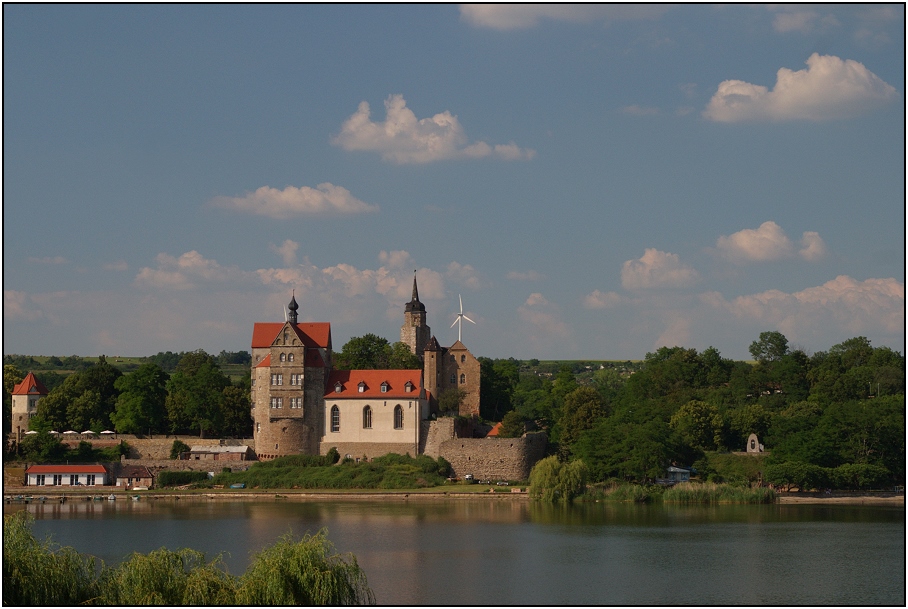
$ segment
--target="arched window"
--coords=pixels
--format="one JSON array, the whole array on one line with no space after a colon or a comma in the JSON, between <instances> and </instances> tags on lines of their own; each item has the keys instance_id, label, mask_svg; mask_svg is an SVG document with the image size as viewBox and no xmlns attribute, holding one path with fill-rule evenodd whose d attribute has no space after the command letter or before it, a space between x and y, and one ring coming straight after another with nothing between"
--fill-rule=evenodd
<instances>
[{"instance_id":1,"label":"arched window","mask_svg":"<svg viewBox=\"0 0 908 609\"><path fill-rule=\"evenodd\" d=\"M456 384L456 373L452 373L450 377L450 384L452 384L452 385Z\"/></svg>"},{"instance_id":2,"label":"arched window","mask_svg":"<svg viewBox=\"0 0 908 609\"><path fill-rule=\"evenodd\" d=\"M403 416L403 411L401 405L396 405L394 411L394 429L403 429L404 425Z\"/></svg>"},{"instance_id":3,"label":"arched window","mask_svg":"<svg viewBox=\"0 0 908 609\"><path fill-rule=\"evenodd\" d=\"M466 356L462 354L461 357L461 363L464 363L466 360Z\"/></svg>"},{"instance_id":4,"label":"arched window","mask_svg":"<svg viewBox=\"0 0 908 609\"><path fill-rule=\"evenodd\" d=\"M286 355L285 353L281 353L280 356L280 361L282 362L286 361Z\"/></svg>"},{"instance_id":5,"label":"arched window","mask_svg":"<svg viewBox=\"0 0 908 609\"><path fill-rule=\"evenodd\" d=\"M292 353L288 354L288 360L289 362L293 362L294 360L294 355L295 354Z\"/></svg>"},{"instance_id":6,"label":"arched window","mask_svg":"<svg viewBox=\"0 0 908 609\"><path fill-rule=\"evenodd\" d=\"M338 406L334 405L331 409L331 432L339 432L340 424L340 414Z\"/></svg>"},{"instance_id":7,"label":"arched window","mask_svg":"<svg viewBox=\"0 0 908 609\"><path fill-rule=\"evenodd\" d=\"M460 383L461 385L465 384L465 374L462 373L460 376Z\"/></svg>"},{"instance_id":8,"label":"arched window","mask_svg":"<svg viewBox=\"0 0 908 609\"><path fill-rule=\"evenodd\" d=\"M372 429L372 410L370 406L366 405L363 409L363 429Z\"/></svg>"}]
</instances>

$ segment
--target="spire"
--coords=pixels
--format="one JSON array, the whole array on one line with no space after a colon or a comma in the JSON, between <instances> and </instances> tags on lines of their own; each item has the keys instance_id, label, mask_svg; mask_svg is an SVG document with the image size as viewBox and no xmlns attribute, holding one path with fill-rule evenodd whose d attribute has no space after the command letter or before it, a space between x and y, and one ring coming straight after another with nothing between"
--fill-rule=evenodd
<instances>
[{"instance_id":1,"label":"spire","mask_svg":"<svg viewBox=\"0 0 908 609\"><path fill-rule=\"evenodd\" d=\"M290 323L297 324L297 311L299 307L295 299L295 289L291 300L287 307L289 311L288 320Z\"/></svg>"},{"instance_id":2,"label":"spire","mask_svg":"<svg viewBox=\"0 0 908 609\"><path fill-rule=\"evenodd\" d=\"M419 301L418 294L416 275L416 270L414 270L413 288L412 293L412 300L405 305L405 312L411 312L415 311L424 312L426 307Z\"/></svg>"}]
</instances>

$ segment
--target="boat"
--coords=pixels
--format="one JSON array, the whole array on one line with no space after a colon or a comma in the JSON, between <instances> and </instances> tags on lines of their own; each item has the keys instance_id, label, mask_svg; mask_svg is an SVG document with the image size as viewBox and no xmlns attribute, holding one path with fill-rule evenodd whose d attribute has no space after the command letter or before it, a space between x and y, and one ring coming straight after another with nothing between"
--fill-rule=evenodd
<instances>
[{"instance_id":1,"label":"boat","mask_svg":"<svg viewBox=\"0 0 908 609\"><path fill-rule=\"evenodd\" d=\"M110 501L115 501L116 499L115 495L111 494L106 498Z\"/></svg>"},{"instance_id":2,"label":"boat","mask_svg":"<svg viewBox=\"0 0 908 609\"><path fill-rule=\"evenodd\" d=\"M140 499L139 495L134 495L131 497L132 501L139 501Z\"/></svg>"},{"instance_id":3,"label":"boat","mask_svg":"<svg viewBox=\"0 0 908 609\"><path fill-rule=\"evenodd\" d=\"M230 487L232 489L244 489L246 485L244 484L246 483L238 483L234 484L231 484Z\"/></svg>"}]
</instances>

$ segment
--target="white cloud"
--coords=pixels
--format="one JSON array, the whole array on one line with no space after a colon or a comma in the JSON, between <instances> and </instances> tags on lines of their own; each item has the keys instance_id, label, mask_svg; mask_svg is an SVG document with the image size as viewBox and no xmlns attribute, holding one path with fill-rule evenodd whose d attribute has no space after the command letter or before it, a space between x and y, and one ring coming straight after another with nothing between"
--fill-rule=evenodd
<instances>
[{"instance_id":1,"label":"white cloud","mask_svg":"<svg viewBox=\"0 0 908 609\"><path fill-rule=\"evenodd\" d=\"M514 271L508 272L506 276L507 279L518 281L537 281L545 279L544 275L534 270L531 270L526 272Z\"/></svg>"},{"instance_id":2,"label":"white cloud","mask_svg":"<svg viewBox=\"0 0 908 609\"><path fill-rule=\"evenodd\" d=\"M287 186L284 190L263 186L253 192L241 197L230 197L222 196L216 197L210 202L210 206L279 219L285 219L306 215L346 215L379 211L378 206L366 203L356 198L345 188L326 182L317 185L314 189L306 186L300 187Z\"/></svg>"},{"instance_id":3,"label":"white cloud","mask_svg":"<svg viewBox=\"0 0 908 609\"><path fill-rule=\"evenodd\" d=\"M11 290L4 290L3 309L3 318L13 321L17 320L30 321L34 321L43 318L44 314L32 300L27 293L21 291Z\"/></svg>"},{"instance_id":4,"label":"white cloud","mask_svg":"<svg viewBox=\"0 0 908 609\"><path fill-rule=\"evenodd\" d=\"M651 19L659 16L666 10L664 6L640 4L635 5L559 4L462 4L460 8L462 19L473 26L491 28L501 30L524 29L536 26L542 18L578 23L604 21Z\"/></svg>"},{"instance_id":5,"label":"white cloud","mask_svg":"<svg viewBox=\"0 0 908 609\"><path fill-rule=\"evenodd\" d=\"M269 249L281 256L282 259L285 266L290 267L296 264L297 258L296 253L299 247L299 244L292 240L286 239L281 246L276 246L272 244L269 244Z\"/></svg>"},{"instance_id":6,"label":"white cloud","mask_svg":"<svg viewBox=\"0 0 908 609\"><path fill-rule=\"evenodd\" d=\"M832 328L840 328L853 336L880 333L892 335L904 333L904 284L893 278L869 279L862 282L843 275L822 285L790 294L777 290L771 290L756 294L741 296L729 301L716 291L701 295L701 300L712 307L730 312L738 319L757 321L767 327L777 328L791 340L802 340Z\"/></svg>"},{"instance_id":7,"label":"white cloud","mask_svg":"<svg viewBox=\"0 0 908 609\"><path fill-rule=\"evenodd\" d=\"M494 157L506 160L532 159L536 151L521 148L513 143L492 146L482 141L469 144L465 133L456 116L447 111L437 114L430 118L417 119L413 111L408 108L402 95L396 94L385 100L386 118L384 122L371 122L369 104L364 101L360 103L357 111L343 123L340 134L332 138L332 143L348 151L370 151L380 153L384 160L400 164L413 163L426 163L449 159Z\"/></svg>"},{"instance_id":8,"label":"white cloud","mask_svg":"<svg viewBox=\"0 0 908 609\"><path fill-rule=\"evenodd\" d=\"M617 306L630 300L614 291L604 292L596 290L584 297L582 303L585 308L590 309L604 309Z\"/></svg>"},{"instance_id":9,"label":"white cloud","mask_svg":"<svg viewBox=\"0 0 908 609\"><path fill-rule=\"evenodd\" d=\"M681 262L678 255L647 247L643 256L636 260L629 260L624 263L621 274L622 286L630 290L666 287L678 288L690 286L699 280L699 275L695 269Z\"/></svg>"},{"instance_id":10,"label":"white cloud","mask_svg":"<svg viewBox=\"0 0 908 609\"><path fill-rule=\"evenodd\" d=\"M664 346L669 347L681 346L690 344L692 336L691 331L692 320L687 316L676 311L665 313L665 319L666 327L656 340L654 346L654 350Z\"/></svg>"},{"instance_id":11,"label":"white cloud","mask_svg":"<svg viewBox=\"0 0 908 609\"><path fill-rule=\"evenodd\" d=\"M480 279L475 268L470 265L462 265L455 261L448 264L445 274L445 277L454 282L462 286L475 290L480 288L481 284Z\"/></svg>"},{"instance_id":12,"label":"white cloud","mask_svg":"<svg viewBox=\"0 0 908 609\"><path fill-rule=\"evenodd\" d=\"M728 236L719 236L716 247L723 256L734 262L760 262L781 260L794 256L794 245L779 225L772 221L763 222L758 229L744 229ZM802 233L801 248L797 254L806 260L813 261L821 259L826 253L825 243L817 232L809 231Z\"/></svg>"},{"instance_id":13,"label":"white cloud","mask_svg":"<svg viewBox=\"0 0 908 609\"><path fill-rule=\"evenodd\" d=\"M178 258L162 253L156 257L158 268L143 267L134 279L134 284L140 288L151 289L187 290L197 286L199 282L210 282L219 283L245 281L254 277L254 273L243 271L237 267L223 267L213 260L207 259L198 252L194 250L183 254Z\"/></svg>"},{"instance_id":14,"label":"white cloud","mask_svg":"<svg viewBox=\"0 0 908 609\"><path fill-rule=\"evenodd\" d=\"M770 92L766 87L737 80L727 80L721 83L703 113L704 118L720 122L803 120L819 121L851 117L888 102L896 96L896 90L871 72L862 64L853 60L843 60L834 56L824 56L814 53L807 59L807 70L793 71L787 68L778 69L775 88Z\"/></svg>"}]
</instances>

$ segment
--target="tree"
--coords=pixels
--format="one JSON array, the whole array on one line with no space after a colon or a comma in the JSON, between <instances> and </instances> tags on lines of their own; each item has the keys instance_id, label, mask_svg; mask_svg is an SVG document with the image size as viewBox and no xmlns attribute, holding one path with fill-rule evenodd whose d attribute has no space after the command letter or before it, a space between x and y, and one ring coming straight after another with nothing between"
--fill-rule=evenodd
<instances>
[{"instance_id":1,"label":"tree","mask_svg":"<svg viewBox=\"0 0 908 609\"><path fill-rule=\"evenodd\" d=\"M334 368L342 370L389 369L391 350L389 342L385 339L371 333L360 337L353 337L344 345L340 353L334 354Z\"/></svg>"},{"instance_id":2,"label":"tree","mask_svg":"<svg viewBox=\"0 0 908 609\"><path fill-rule=\"evenodd\" d=\"M589 386L581 386L569 393L565 397L559 422L560 434L559 438L562 452L565 456L571 454L571 447L583 431L590 429L602 418L608 414L602 402L600 394L593 388Z\"/></svg>"},{"instance_id":3,"label":"tree","mask_svg":"<svg viewBox=\"0 0 908 609\"><path fill-rule=\"evenodd\" d=\"M438 399L438 407L443 416L455 416L459 414L461 405L466 397L466 391L458 388L451 388L442 392Z\"/></svg>"},{"instance_id":4,"label":"tree","mask_svg":"<svg viewBox=\"0 0 908 609\"><path fill-rule=\"evenodd\" d=\"M247 376L243 382L225 387L223 391L224 416L223 435L235 437L249 437L252 433L252 426L250 393L248 385L250 380Z\"/></svg>"},{"instance_id":5,"label":"tree","mask_svg":"<svg viewBox=\"0 0 908 609\"><path fill-rule=\"evenodd\" d=\"M19 368L12 364L4 364L3 369L3 413L2 428L4 435L8 434L12 429L12 394L14 387L24 379L25 375Z\"/></svg>"},{"instance_id":6,"label":"tree","mask_svg":"<svg viewBox=\"0 0 908 609\"><path fill-rule=\"evenodd\" d=\"M554 455L540 460L532 469L530 475L530 494L532 498L550 502L556 502L569 503L585 489L588 470L583 461L579 460L563 463Z\"/></svg>"},{"instance_id":7,"label":"tree","mask_svg":"<svg viewBox=\"0 0 908 609\"><path fill-rule=\"evenodd\" d=\"M503 417L498 435L503 438L515 438L520 437L526 432L526 426L524 418L516 411L510 411Z\"/></svg>"},{"instance_id":8,"label":"tree","mask_svg":"<svg viewBox=\"0 0 908 609\"><path fill-rule=\"evenodd\" d=\"M68 449L57 436L45 431L35 434L31 434L24 437L20 444L20 451L24 459L30 461L34 461L39 463L58 462L62 460Z\"/></svg>"},{"instance_id":9,"label":"tree","mask_svg":"<svg viewBox=\"0 0 908 609\"><path fill-rule=\"evenodd\" d=\"M224 420L224 389L230 385L230 381L220 370L214 357L201 350L185 354L167 384L168 392L166 403L171 431L197 431L203 439L206 433L217 435L221 433Z\"/></svg>"},{"instance_id":10,"label":"tree","mask_svg":"<svg viewBox=\"0 0 908 609\"><path fill-rule=\"evenodd\" d=\"M722 419L716 407L703 401L692 400L680 408L670 419L670 427L677 432L683 441L689 446L703 451L715 449L721 441Z\"/></svg>"},{"instance_id":11,"label":"tree","mask_svg":"<svg viewBox=\"0 0 908 609\"><path fill-rule=\"evenodd\" d=\"M776 361L780 359L788 353L788 340L784 335L777 331L767 331L760 334L758 340L753 342L749 347L749 351L754 358L760 363L764 363Z\"/></svg>"},{"instance_id":12,"label":"tree","mask_svg":"<svg viewBox=\"0 0 908 609\"><path fill-rule=\"evenodd\" d=\"M165 403L167 395L166 387L169 376L155 363L147 363L142 365L132 373L121 377L115 382L115 386L120 392L117 402L115 412L110 416L117 433L134 433L163 431L166 418L166 408Z\"/></svg>"},{"instance_id":13,"label":"tree","mask_svg":"<svg viewBox=\"0 0 908 609\"><path fill-rule=\"evenodd\" d=\"M414 354L406 343L398 341L391 346L388 361L388 369L393 369L397 370L406 369L416 370L421 368L421 363L419 357Z\"/></svg>"}]
</instances>

